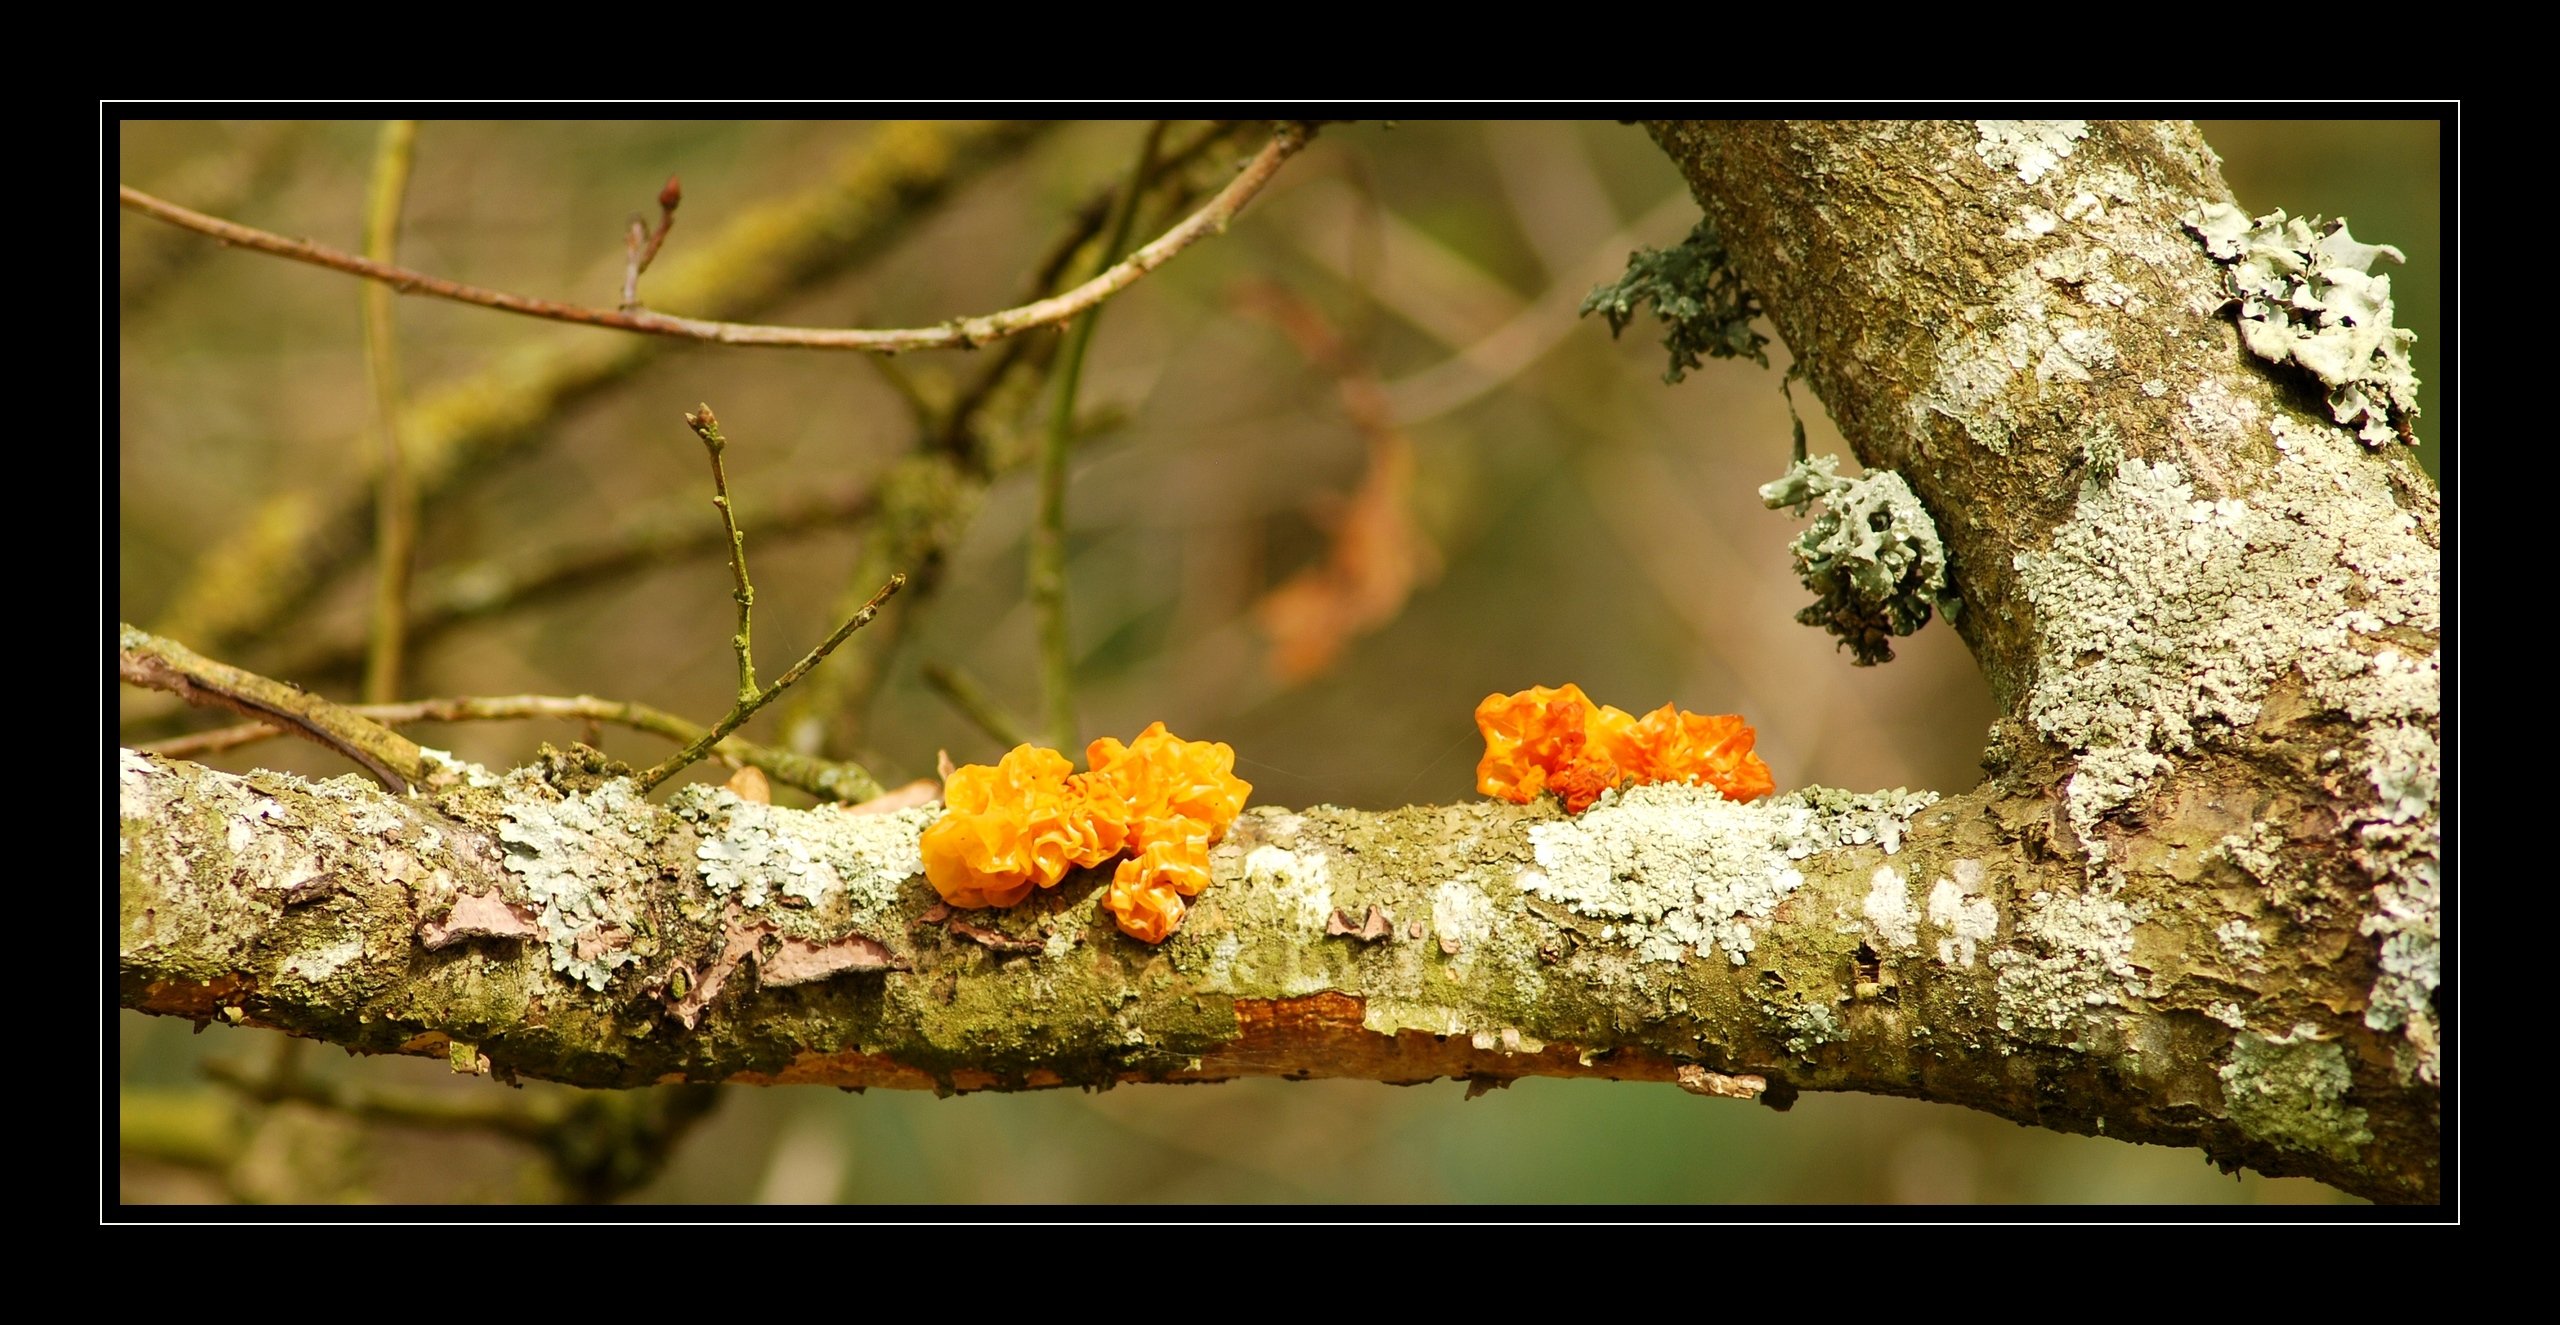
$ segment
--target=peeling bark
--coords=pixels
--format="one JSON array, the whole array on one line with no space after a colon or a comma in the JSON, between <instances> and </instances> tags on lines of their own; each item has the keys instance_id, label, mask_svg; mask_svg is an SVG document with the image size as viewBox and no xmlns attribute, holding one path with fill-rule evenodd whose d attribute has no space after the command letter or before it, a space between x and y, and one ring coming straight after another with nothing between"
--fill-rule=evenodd
<instances>
[{"instance_id":1,"label":"peeling bark","mask_svg":"<svg viewBox=\"0 0 2560 1325\"><path fill-rule=\"evenodd\" d=\"M1568 820L1548 806L1250 809L1214 855L1216 882L1161 948L1130 941L1095 906L1105 876L1083 872L1015 911L951 916L920 876L913 843L928 814L781 810L696 788L654 805L603 775L451 769L405 797L347 778L237 777L127 752L120 763L118 990L127 1008L277 1027L363 1051L485 1055L493 1072L609 1088L672 1081L815 1082L967 1090L1268 1076L1500 1082L1533 1074L1658 1081L1782 1106L1801 1090L1859 1090L1959 1103L2039 1126L2180 1146L2388 1201L2437 1200L2442 1063L2435 991L2440 799L2436 490L2402 455L2368 451L2280 369L2246 358L2220 305L2219 275L2181 218L2228 193L2191 130L2103 123L2026 138L1963 123L1655 125L1865 464L1898 469L1939 524L1966 608L1958 621L2004 707L1983 786L1943 800L1808 791L1742 808L1693 789L1647 788Z\"/></svg>"}]
</instances>

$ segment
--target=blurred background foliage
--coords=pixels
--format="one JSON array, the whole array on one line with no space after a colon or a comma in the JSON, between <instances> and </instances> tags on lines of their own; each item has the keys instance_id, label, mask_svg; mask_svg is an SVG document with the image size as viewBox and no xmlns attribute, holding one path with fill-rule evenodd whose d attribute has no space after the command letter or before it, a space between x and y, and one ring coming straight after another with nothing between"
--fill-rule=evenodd
<instances>
[{"instance_id":1,"label":"blurred background foliage","mask_svg":"<svg viewBox=\"0 0 2560 1325\"><path fill-rule=\"evenodd\" d=\"M1786 466L1790 427L1775 373L1719 361L1670 389L1649 317L1619 342L1572 310L1638 246L1677 242L1697 211L1641 130L1607 122L1410 122L1330 126L1225 237L1195 248L1109 305L1085 370L1067 526L1080 740L1164 720L1183 735L1232 743L1258 804L1378 807L1472 797L1473 704L1488 692L1575 681L1604 703L1746 714L1781 785L1970 787L1991 708L1980 673L1943 623L1866 670L1791 618L1803 599L1782 550L1797 526L1753 494ZM440 1064L281 1051L275 1035L118 1014L119 1190L126 1201L1299 1202L2326 1202L2346 1199L2306 1181L2222 1176L2196 1153L2054 1134L1949 1107L1882 1097L1807 1095L1790 1114L1691 1098L1668 1086L1534 1080L1466 1101L1462 1084L1276 1083L964 1097L749 1088L601 1095L456 1077ZM360 494L372 452L356 280L215 245L129 215L119 217L118 615L148 625L282 493ZM919 444L914 400L948 400L1002 352L867 356L666 344L621 380L555 410L425 509L419 577L623 538L649 522L713 526L701 451L679 415L709 400L728 429L730 482L742 505L858 495ZM878 125L805 122L434 123L421 127L400 249L404 265L501 289L608 307L619 301L623 225L677 172L686 197L659 271L764 201L807 191L884 140ZM596 694L714 720L734 685L728 571L708 542L441 631L415 646L405 695ZM1019 303L1073 211L1127 176L1145 125L1063 123L962 167L868 256L757 311L751 320L830 326L920 325ZM952 538L938 590L916 597L871 701L822 737L891 784L1002 751L921 679L927 663L962 667L1018 715L1037 716L1034 628L1023 590L1032 475L1017 463ZM2429 466L2452 421L2438 357L2440 125L2431 122L2207 123L2244 207L2351 216L2358 236L2409 252L2393 279L2402 323L2418 330ZM186 121L119 125L121 180L244 223L356 248L376 125ZM853 590L860 518L748 530L768 673L823 635ZM412 398L526 352L617 336L416 298L397 305L400 369ZM370 578L361 552L315 567L326 590L275 628L208 651L348 698ZM580 738L638 765L667 752L657 738L558 722L416 728L422 741L498 767ZM981 453L1016 463L1048 410L1033 372L981 413ZM280 741L211 757L218 767L347 772L315 747ZM119 714L129 741L213 724L129 690ZM1203 156L1188 190L1213 189L1262 136L1245 125ZM1804 392L1815 452L1846 449ZM1150 235L1179 213L1161 192L1139 219ZM762 716L747 734L780 742L790 718Z\"/></svg>"}]
</instances>

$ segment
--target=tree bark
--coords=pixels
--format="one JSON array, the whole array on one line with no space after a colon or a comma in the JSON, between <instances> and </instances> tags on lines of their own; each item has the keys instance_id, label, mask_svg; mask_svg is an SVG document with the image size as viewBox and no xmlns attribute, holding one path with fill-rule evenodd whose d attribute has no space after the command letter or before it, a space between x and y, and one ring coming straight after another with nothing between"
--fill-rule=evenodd
<instances>
[{"instance_id":1,"label":"tree bark","mask_svg":"<svg viewBox=\"0 0 2560 1325\"><path fill-rule=\"evenodd\" d=\"M1012 913L950 915L921 878L915 840L929 812L870 817L759 806L695 788L654 806L607 770L552 761L502 776L452 765L406 797L348 778L237 777L126 752L120 766L119 998L141 1011L273 1026L365 1051L439 1054L464 1068L608 1087L671 1081L782 1081L967 1090L1266 1075L1500 1081L1533 1074L1663 1080L1782 1105L1801 1089L1864 1090L1964 1104L2044 1127L2201 1148L2222 1163L2308 1176L2384 1201L2439 1199L2437 491L2403 454L2369 450L2284 369L2247 357L2224 308L2223 274L2184 223L2228 191L2193 131L2172 125L1654 124L1863 463L1903 473L1943 536L1969 640L2003 709L1981 786L1955 797L1810 790L1744 807L1689 788L1643 788L1570 820L1550 805L1248 811L1216 853L1216 883L1161 948L1122 937L1093 906L1101 877L1081 874Z\"/></svg>"}]
</instances>

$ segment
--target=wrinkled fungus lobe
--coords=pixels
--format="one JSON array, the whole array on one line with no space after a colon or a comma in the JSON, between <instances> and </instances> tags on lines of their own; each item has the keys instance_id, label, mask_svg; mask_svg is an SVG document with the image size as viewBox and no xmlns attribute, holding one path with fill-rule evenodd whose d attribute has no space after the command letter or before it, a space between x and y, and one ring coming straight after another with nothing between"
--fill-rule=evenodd
<instances>
[{"instance_id":1,"label":"wrinkled fungus lobe","mask_svg":"<svg viewBox=\"0 0 2560 1325\"><path fill-rule=\"evenodd\" d=\"M1183 741L1157 722L1128 745L1107 737L1090 743L1084 774L1055 750L1019 745L993 766L971 765L954 770L944 785L946 813L924 832L921 845L928 878L946 902L964 908L1013 906L1037 888L1055 887L1072 868L1090 868L1127 851L1103 900L1125 933L1158 944L1179 928L1188 898L1209 886L1208 853L1243 807L1251 786L1233 775L1234 750L1223 743Z\"/></svg>"},{"instance_id":2,"label":"wrinkled fungus lobe","mask_svg":"<svg viewBox=\"0 0 2560 1325\"><path fill-rule=\"evenodd\" d=\"M1612 706L1594 705L1575 684L1558 688L1536 687L1509 695L1489 695L1477 706L1476 720L1487 746L1477 768L1480 793L1527 804L1542 791L1554 790L1570 813L1579 814L1611 788L1659 782L1684 782L1710 786L1730 800L1749 801L1774 791L1774 779L1766 764L1752 751L1756 733L1737 715L1701 715L1666 705L1638 718Z\"/></svg>"}]
</instances>

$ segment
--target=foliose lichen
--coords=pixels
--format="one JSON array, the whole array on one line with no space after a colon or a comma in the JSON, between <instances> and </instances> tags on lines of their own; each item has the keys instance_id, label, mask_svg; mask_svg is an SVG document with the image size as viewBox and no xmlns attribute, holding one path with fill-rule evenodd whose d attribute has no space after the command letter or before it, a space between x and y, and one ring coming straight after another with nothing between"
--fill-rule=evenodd
<instances>
[{"instance_id":1,"label":"foliose lichen","mask_svg":"<svg viewBox=\"0 0 2560 1325\"><path fill-rule=\"evenodd\" d=\"M1282 913L1293 916L1304 929L1321 934L1334 908L1328 861L1321 851L1298 853L1267 843L1248 852L1242 861L1246 884L1282 903Z\"/></svg>"},{"instance_id":2,"label":"foliose lichen","mask_svg":"<svg viewBox=\"0 0 2560 1325\"><path fill-rule=\"evenodd\" d=\"M1871 877L1871 887L1862 904L1862 912L1885 944L1894 949L1908 949L1916 946L1919 915L1911 905L1908 878L1890 865L1879 865Z\"/></svg>"},{"instance_id":3,"label":"foliose lichen","mask_svg":"<svg viewBox=\"0 0 2560 1325\"><path fill-rule=\"evenodd\" d=\"M1999 1028L2075 1034L2094 1009L2123 1003L2127 997L2145 997L2152 991L2148 976L2133 960L2134 929L2148 914L2143 905L2122 901L2111 886L2096 886L2080 892L2036 891L2021 914L2016 928L2020 942L1993 952L1987 959L1996 972Z\"/></svg>"},{"instance_id":4,"label":"foliose lichen","mask_svg":"<svg viewBox=\"0 0 2560 1325\"><path fill-rule=\"evenodd\" d=\"M1627 271L1616 281L1595 287L1580 306L1580 314L1603 313L1615 338L1633 318L1639 304L1649 303L1666 328L1665 342L1670 358L1664 381L1677 384L1705 358L1748 358L1767 368L1766 338L1753 325L1762 312L1757 296L1744 285L1713 222L1702 219L1683 242L1668 249L1639 249L1630 255Z\"/></svg>"},{"instance_id":5,"label":"foliose lichen","mask_svg":"<svg viewBox=\"0 0 2560 1325\"><path fill-rule=\"evenodd\" d=\"M918 838L936 813L923 807L876 815L855 815L829 805L803 810L747 801L724 789L698 784L681 789L669 802L670 809L697 829L696 867L706 887L754 912L775 904L802 908L860 927L888 915L924 869Z\"/></svg>"},{"instance_id":6,"label":"foliose lichen","mask_svg":"<svg viewBox=\"0 0 2560 1325\"><path fill-rule=\"evenodd\" d=\"M2361 509L2345 498L2327 462L2305 451L2305 465L2274 470L2275 481L2249 499L2200 500L2176 464L2126 460L2108 482L2084 484L2073 517L2057 528L2047 550L2018 552L2012 560L2038 620L2034 682L2025 708L2040 733L2081 753L2066 790L2066 809L2095 862L2105 847L2091 832L2105 813L2132 800L2178 754L2256 719L2267 685L2289 668L2299 667L2325 701L2373 709L2387 702L2375 692L2392 687L2406 703L2426 702L2425 687L2379 678L2377 659L2354 647L2354 637L2400 624L2432 629L2437 615L2432 551L2408 537L2407 513ZM2378 520L2383 538L2366 538Z\"/></svg>"},{"instance_id":7,"label":"foliose lichen","mask_svg":"<svg viewBox=\"0 0 2560 1325\"><path fill-rule=\"evenodd\" d=\"M2264 942L2262 934L2245 920L2235 918L2225 922L2215 929L2215 938L2226 958L2241 964L2253 963L2263 958Z\"/></svg>"},{"instance_id":8,"label":"foliose lichen","mask_svg":"<svg viewBox=\"0 0 2560 1325\"><path fill-rule=\"evenodd\" d=\"M1937 960L1944 965L1971 968L1980 948L1988 946L1996 936L1999 919L1997 907L1983 892L1986 871L1982 861L1968 858L1954 861L1951 878L1941 877L1932 884L1926 915L1929 925L1944 931L1936 944Z\"/></svg>"},{"instance_id":9,"label":"foliose lichen","mask_svg":"<svg viewBox=\"0 0 2560 1325\"><path fill-rule=\"evenodd\" d=\"M2307 370L2325 386L2332 417L2374 448L2398 440L2413 443L2419 383L2407 350L2415 333L2394 325L2389 277L2367 273L2376 258L2406 261L2400 249L2354 241L2343 218L2325 225L2316 217L2289 217L2280 209L2253 220L2230 204L2215 203L2186 218L2187 228L2201 238L2209 254L2225 265L2225 277L2244 344L2258 357Z\"/></svg>"},{"instance_id":10,"label":"foliose lichen","mask_svg":"<svg viewBox=\"0 0 2560 1325\"><path fill-rule=\"evenodd\" d=\"M2217 1070L2224 1085L2226 1111L2233 1121L2258 1140L2290 1149L2347 1158L2372 1139L2366 1110L2342 1103L2353 1084L2342 1046L2319 1040L2316 1025L2298 1024L2289 1035L2267 1036L2244 1032L2235 1038L2231 1061Z\"/></svg>"},{"instance_id":11,"label":"foliose lichen","mask_svg":"<svg viewBox=\"0 0 2560 1325\"><path fill-rule=\"evenodd\" d=\"M2014 171L2021 184L2034 184L2071 153L2077 140L2087 135L2088 123L2082 120L1975 120L1978 136L1974 152L1995 169Z\"/></svg>"},{"instance_id":12,"label":"foliose lichen","mask_svg":"<svg viewBox=\"0 0 2560 1325\"><path fill-rule=\"evenodd\" d=\"M2441 977L2440 905L2440 751L2435 737L2418 724L2396 723L2376 731L2366 763L2367 775L2378 792L2374 821L2357 826L2354 856L2359 867L2374 879L2375 910L2361 922L2362 933L2379 937L2379 974L2370 995L2364 1022L2373 1029L2402 1032L2398 1055L2401 1074L2432 1082L2440 1080L2440 1051L2435 996Z\"/></svg>"},{"instance_id":13,"label":"foliose lichen","mask_svg":"<svg viewBox=\"0 0 2560 1325\"><path fill-rule=\"evenodd\" d=\"M552 969L601 992L614 970L639 960L629 947L637 927L636 898L650 844L632 830L655 812L629 778L611 778L588 792L561 795L530 768L516 770L503 780L507 808L498 833L506 848L505 867L521 879L529 902L538 909L535 927L548 950Z\"/></svg>"},{"instance_id":14,"label":"foliose lichen","mask_svg":"<svg viewBox=\"0 0 2560 1325\"><path fill-rule=\"evenodd\" d=\"M1530 829L1536 868L1521 871L1516 881L1523 890L1587 916L1612 922L1611 935L1645 960L1673 962L1722 949L1733 964L1743 964L1755 945L1754 931L1804 880L1793 862L1838 846L1873 844L1897 852L1911 816L1937 799L1933 793L1896 791L1859 795L1818 787L1744 805L1727 801L1709 787L1663 783L1612 793L1575 819L1537 824Z\"/></svg>"},{"instance_id":15,"label":"foliose lichen","mask_svg":"<svg viewBox=\"0 0 2560 1325\"><path fill-rule=\"evenodd\" d=\"M1961 605L1949 590L1945 548L1931 516L1899 474L1885 469L1847 480L1838 476L1836 454L1796 461L1782 478L1760 487L1761 500L1770 508L1790 507L1801 517L1816 500L1826 507L1789 546L1798 578L1818 597L1797 615L1799 623L1822 626L1850 648L1857 666L1875 665L1893 659L1889 637L1914 634L1940 609L1952 617Z\"/></svg>"}]
</instances>

